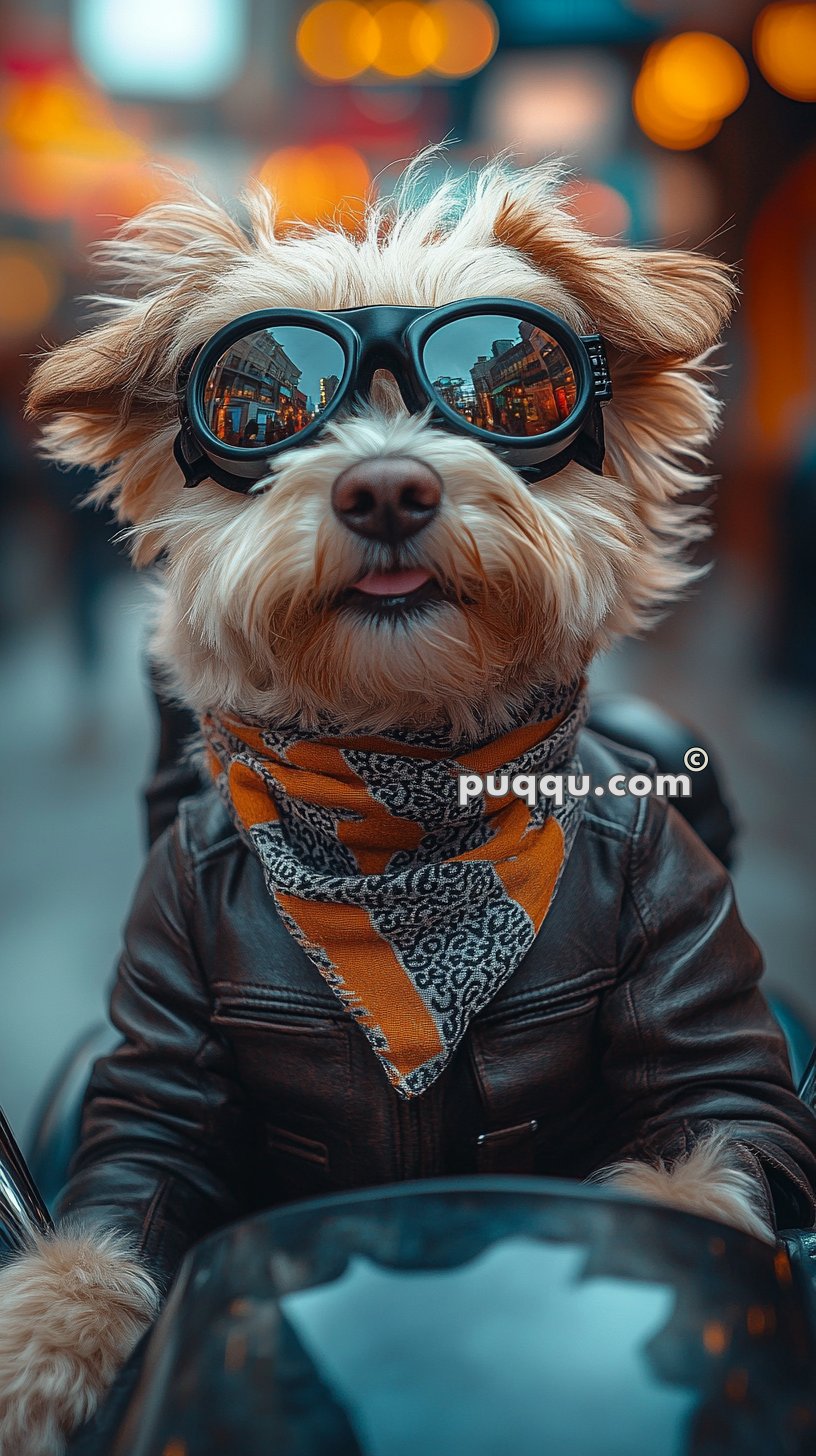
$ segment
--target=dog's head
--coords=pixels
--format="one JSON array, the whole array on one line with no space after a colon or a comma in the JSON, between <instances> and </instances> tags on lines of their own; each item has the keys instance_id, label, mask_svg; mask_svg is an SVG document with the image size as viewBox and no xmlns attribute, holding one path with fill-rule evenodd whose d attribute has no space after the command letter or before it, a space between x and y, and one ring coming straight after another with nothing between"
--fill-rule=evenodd
<instances>
[{"instance_id":1,"label":"dog's head","mask_svg":"<svg viewBox=\"0 0 816 1456\"><path fill-rule=\"evenodd\" d=\"M163 563L153 648L183 698L194 708L313 723L324 713L356 730L449 720L459 732L503 726L532 684L572 679L613 636L637 630L695 574L684 557L706 528L686 493L707 482L697 473L717 418L717 404L706 386L704 358L729 315L734 289L728 269L715 259L690 252L639 250L599 241L580 230L558 199L558 175L551 167L516 174L495 163L469 183L449 183L417 202L415 178L384 203L372 204L357 236L332 228L277 228L274 199L260 187L247 198L248 230L196 193L153 207L126 225L103 251L128 284L120 296L104 297L105 321L46 356L35 371L29 399L52 458L101 471L94 500L112 499L120 519L130 525L135 564ZM432 308L488 294L541 304L581 334L599 331L606 341L615 395L604 408L606 456L602 475L574 462L533 486L482 440L448 432L408 409L387 370L375 374L366 399L338 412L310 442L278 451L260 485L242 496L209 479L188 490L173 456L178 370L216 331L244 314L273 307L339 311L381 304ZM421 528L382 537L358 526L381 484L392 495L420 503ZM396 585L432 584L384 611L383 576L394 570Z\"/></svg>"}]
</instances>

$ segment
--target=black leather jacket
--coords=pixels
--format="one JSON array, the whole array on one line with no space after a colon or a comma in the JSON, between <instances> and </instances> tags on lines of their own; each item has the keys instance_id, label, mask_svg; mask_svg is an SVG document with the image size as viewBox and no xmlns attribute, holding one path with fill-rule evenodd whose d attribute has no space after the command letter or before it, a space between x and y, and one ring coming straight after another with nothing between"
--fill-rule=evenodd
<instances>
[{"instance_id":1,"label":"black leather jacket","mask_svg":"<svg viewBox=\"0 0 816 1456\"><path fill-rule=\"evenodd\" d=\"M424 1095L405 1101L392 1090L369 1044L278 918L257 861L239 838L214 789L183 801L178 818L154 846L132 908L112 1002L112 1017L124 1041L96 1065L86 1100L82 1141L61 1208L134 1232L147 1263L165 1280L195 1238L251 1210L302 1197L420 1177L478 1172L535 1173L581 1179L611 1159L676 1155L707 1125L729 1124L739 1153L759 1172L780 1226L812 1226L816 1175L816 1120L792 1089L783 1039L757 987L761 956L739 920L728 875L678 814L662 800L603 797L590 801L554 903L533 946L506 986L475 1019L446 1071ZM597 781L644 761L585 731L580 748L583 769Z\"/></svg>"}]
</instances>

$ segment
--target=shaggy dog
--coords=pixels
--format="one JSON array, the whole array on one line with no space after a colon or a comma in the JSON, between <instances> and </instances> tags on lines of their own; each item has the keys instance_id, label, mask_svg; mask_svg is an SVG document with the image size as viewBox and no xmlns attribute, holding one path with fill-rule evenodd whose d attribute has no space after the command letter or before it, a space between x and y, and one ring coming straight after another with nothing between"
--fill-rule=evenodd
<instances>
[{"instance_id":1,"label":"shaggy dog","mask_svg":"<svg viewBox=\"0 0 816 1456\"><path fill-rule=\"evenodd\" d=\"M559 198L560 175L552 166L517 174L495 163L464 184L449 181L423 197L421 170L414 167L393 198L369 204L361 230L279 225L274 198L259 185L244 199L247 226L192 190L129 221L101 252L117 277L117 290L96 300L103 315L88 332L48 354L36 369L29 402L53 460L99 471L94 502L112 501L139 568L161 561L151 648L179 699L199 713L230 712L265 722L292 720L311 728L327 713L349 733L429 728L444 718L458 735L505 731L531 683L569 681L617 637L638 631L696 575L687 550L707 532L700 508L688 499L710 483L700 471L718 416L707 360L734 303L734 280L723 262L692 252L634 249L601 241L580 230ZM409 412L387 370L376 373L366 400L339 412L313 442L278 454L265 480L242 496L209 479L185 492L175 455L177 374L189 355L232 319L270 306L332 311L387 304L434 308L488 293L543 305L582 334L600 332L606 344L615 395L604 410L606 456L602 475L575 462L533 486L484 442L442 430L423 412ZM5 1456L58 1452L66 1434L89 1414L156 1308L156 1288L121 1241L72 1229L38 1246L0 1271L0 1448ZM719 1133L667 1167L628 1162L599 1175L620 1188L772 1237L759 1188ZM418 462L444 491L444 506L397 550L347 529L330 504L334 485L346 472L383 461ZM447 589L432 608L397 619L337 609L342 594L367 575L396 570L434 578Z\"/></svg>"}]
</instances>

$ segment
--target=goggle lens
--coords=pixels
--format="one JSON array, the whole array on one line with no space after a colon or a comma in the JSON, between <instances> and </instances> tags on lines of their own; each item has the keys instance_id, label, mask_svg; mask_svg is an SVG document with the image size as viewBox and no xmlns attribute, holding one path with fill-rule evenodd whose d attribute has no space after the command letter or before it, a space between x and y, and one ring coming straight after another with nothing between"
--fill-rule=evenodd
<instances>
[{"instance_id":1,"label":"goggle lens","mask_svg":"<svg viewBox=\"0 0 816 1456\"><path fill-rule=\"evenodd\" d=\"M442 325L426 341L423 353L424 367L434 390L449 408L471 424L496 435L524 437L545 435L572 415L578 395L578 383L563 347L544 330L528 321L509 315L484 313L460 318Z\"/></svg>"},{"instance_id":2,"label":"goggle lens","mask_svg":"<svg viewBox=\"0 0 816 1456\"><path fill-rule=\"evenodd\" d=\"M216 361L205 381L203 397L204 415L210 433L226 445L251 448L278 443L294 436L314 422L331 401L345 372L345 355L339 341L314 328L287 325L256 331L236 339Z\"/></svg>"}]
</instances>

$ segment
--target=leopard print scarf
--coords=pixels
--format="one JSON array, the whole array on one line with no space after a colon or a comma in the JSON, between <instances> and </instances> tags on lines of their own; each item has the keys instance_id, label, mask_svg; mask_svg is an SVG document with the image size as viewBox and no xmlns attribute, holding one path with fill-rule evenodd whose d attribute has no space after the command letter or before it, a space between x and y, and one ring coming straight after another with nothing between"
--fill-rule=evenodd
<instances>
[{"instance_id":1,"label":"leopard print scarf","mask_svg":"<svg viewBox=\"0 0 816 1456\"><path fill-rule=\"evenodd\" d=\"M458 775L578 773L574 744L587 712L583 684L572 684L537 696L514 728L482 744L455 745L443 732L369 737L262 726L227 717L204 716L201 723L211 773L244 840L260 861L267 888L284 923L363 1030L395 1090L405 1098L420 1094L438 1078L474 1017L506 983L533 942L551 904L580 820L584 798L565 796L562 806L543 797L531 807L513 794L472 798L463 808L459 803Z\"/></svg>"}]
</instances>

